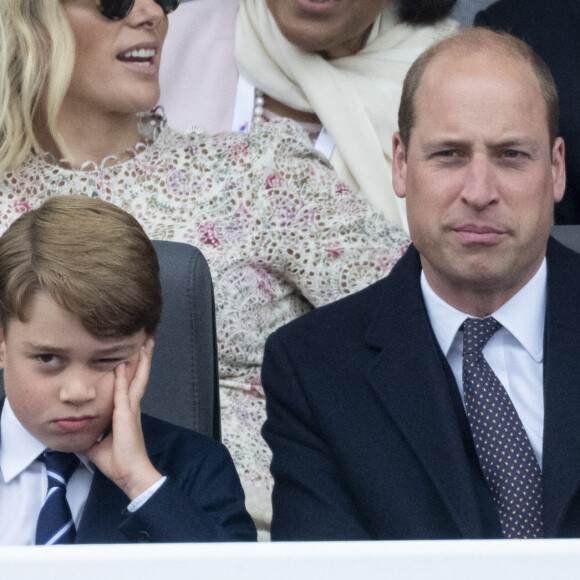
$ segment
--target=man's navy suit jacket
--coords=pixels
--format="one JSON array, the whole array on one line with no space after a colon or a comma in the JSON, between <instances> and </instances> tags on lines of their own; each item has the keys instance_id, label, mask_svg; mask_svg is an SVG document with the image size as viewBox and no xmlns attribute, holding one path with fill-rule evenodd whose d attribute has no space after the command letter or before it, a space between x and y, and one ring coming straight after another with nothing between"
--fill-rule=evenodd
<instances>
[{"instance_id":1,"label":"man's navy suit jacket","mask_svg":"<svg viewBox=\"0 0 580 580\"><path fill-rule=\"evenodd\" d=\"M489 538L502 537L491 497L480 470L456 381L432 331L420 289L420 259L412 245L387 278L360 292L308 314L275 332L267 342L263 371L268 417L262 433L273 451L272 471L274 478L272 538L277 539L384 539ZM580 281L580 256L551 239L548 245L548 285L544 361L545 418L543 452L543 496L545 536L550 537L580 536L580 304L576 290Z\"/></svg>"},{"instance_id":2,"label":"man's navy suit jacket","mask_svg":"<svg viewBox=\"0 0 580 580\"><path fill-rule=\"evenodd\" d=\"M560 131L565 140L566 152L567 185L564 200L556 205L555 216L556 224L580 224L580 117L579 113L580 93L580 74L578 74L578 62L580 58L580 6L578 0L500 0L477 14L474 21L476 25L486 26L507 31L529 43L549 66L557 86L560 98Z\"/></svg>"},{"instance_id":3,"label":"man's navy suit jacket","mask_svg":"<svg viewBox=\"0 0 580 580\"><path fill-rule=\"evenodd\" d=\"M97 469L95 474L75 538L75 543L182 542L242 541L256 540L255 527L244 506L244 494L230 455L223 445L202 435L143 414L142 425L148 454L152 463L167 479L160 489L136 512L130 514L126 509L130 501L123 491Z\"/></svg>"}]
</instances>

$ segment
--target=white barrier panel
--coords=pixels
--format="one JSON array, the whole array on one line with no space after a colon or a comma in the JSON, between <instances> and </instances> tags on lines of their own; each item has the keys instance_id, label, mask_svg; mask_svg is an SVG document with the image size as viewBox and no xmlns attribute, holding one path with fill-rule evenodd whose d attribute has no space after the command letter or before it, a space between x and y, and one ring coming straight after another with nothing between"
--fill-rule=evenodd
<instances>
[{"instance_id":1,"label":"white barrier panel","mask_svg":"<svg viewBox=\"0 0 580 580\"><path fill-rule=\"evenodd\" d=\"M49 547L0 547L0 578L10 580L207 580L381 580L502 580L571 579L580 577L580 540L502 540L486 541L466 540L458 541L262 543L117 545L59 546Z\"/></svg>"}]
</instances>

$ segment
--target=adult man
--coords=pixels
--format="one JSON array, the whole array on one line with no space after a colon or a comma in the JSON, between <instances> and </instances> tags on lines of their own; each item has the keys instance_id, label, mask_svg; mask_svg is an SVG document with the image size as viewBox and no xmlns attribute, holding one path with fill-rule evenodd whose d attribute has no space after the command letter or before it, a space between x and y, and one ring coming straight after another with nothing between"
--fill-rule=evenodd
<instances>
[{"instance_id":1,"label":"adult man","mask_svg":"<svg viewBox=\"0 0 580 580\"><path fill-rule=\"evenodd\" d=\"M436 44L417 60L406 78L399 116L400 133L394 136L394 188L406 200L413 245L386 279L357 294L305 316L273 335L267 346L263 370L268 416L263 434L273 451L274 498L273 539L389 539L572 536L580 533L579 467L570 459L578 455L580 392L576 385L580 362L575 350L579 339L580 315L576 299L569 296L570 280L580 279L580 257L549 238L554 203L562 197L565 186L564 143L557 135L557 94L548 69L524 43L508 35L474 28Z\"/></svg>"}]
</instances>

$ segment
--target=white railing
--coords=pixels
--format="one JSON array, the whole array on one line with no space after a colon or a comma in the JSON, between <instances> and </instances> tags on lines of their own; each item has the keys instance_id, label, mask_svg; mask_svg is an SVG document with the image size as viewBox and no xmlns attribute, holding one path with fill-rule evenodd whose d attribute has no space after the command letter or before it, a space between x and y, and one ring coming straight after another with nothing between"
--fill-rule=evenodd
<instances>
[{"instance_id":1,"label":"white railing","mask_svg":"<svg viewBox=\"0 0 580 580\"><path fill-rule=\"evenodd\" d=\"M301 542L297 543L109 545L38 547L0 547L0 578L10 580L151 580L433 580L537 580L575 579L580 577L580 540L511 540L471 541L352 542Z\"/></svg>"}]
</instances>

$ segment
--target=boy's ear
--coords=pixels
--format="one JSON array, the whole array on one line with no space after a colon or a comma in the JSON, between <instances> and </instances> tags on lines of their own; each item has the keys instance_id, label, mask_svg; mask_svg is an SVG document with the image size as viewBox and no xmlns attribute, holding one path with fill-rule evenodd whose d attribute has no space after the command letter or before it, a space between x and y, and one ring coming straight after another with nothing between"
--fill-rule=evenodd
<instances>
[{"instance_id":1,"label":"boy's ear","mask_svg":"<svg viewBox=\"0 0 580 580\"><path fill-rule=\"evenodd\" d=\"M4 330L0 324L0 369L4 368L5 346L5 334Z\"/></svg>"}]
</instances>

